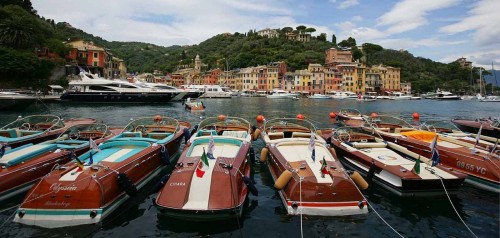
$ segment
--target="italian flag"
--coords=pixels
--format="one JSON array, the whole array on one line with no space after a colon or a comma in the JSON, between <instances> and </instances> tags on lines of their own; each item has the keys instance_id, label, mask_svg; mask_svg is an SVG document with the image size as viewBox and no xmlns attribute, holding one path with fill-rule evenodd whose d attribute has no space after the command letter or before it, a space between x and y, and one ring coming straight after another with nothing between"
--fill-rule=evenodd
<instances>
[{"instance_id":1,"label":"italian flag","mask_svg":"<svg viewBox=\"0 0 500 238\"><path fill-rule=\"evenodd\" d=\"M321 169L322 176L324 177L325 174L329 174L327 166L327 161L326 163L325 157L323 157Z\"/></svg>"},{"instance_id":2,"label":"italian flag","mask_svg":"<svg viewBox=\"0 0 500 238\"><path fill-rule=\"evenodd\" d=\"M206 153L205 154L205 149L203 149L203 153L199 162L196 172L197 177L202 178L205 173L208 170L209 166L209 165Z\"/></svg>"}]
</instances>

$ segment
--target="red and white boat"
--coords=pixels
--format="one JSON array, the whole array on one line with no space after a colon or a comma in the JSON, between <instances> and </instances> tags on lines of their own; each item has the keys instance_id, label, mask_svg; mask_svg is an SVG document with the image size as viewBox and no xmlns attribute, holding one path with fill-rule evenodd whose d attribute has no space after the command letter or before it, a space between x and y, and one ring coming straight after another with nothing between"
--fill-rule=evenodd
<instances>
[{"instance_id":1,"label":"red and white boat","mask_svg":"<svg viewBox=\"0 0 500 238\"><path fill-rule=\"evenodd\" d=\"M251 146L252 136L251 124L245 119L220 115L219 117L210 117L200 122L197 132L192 135L170 177L156 197L156 204L162 214L180 219L199 220L216 220L232 218L236 216L241 216L243 204L247 196L249 190L253 193L257 192L250 178L250 160L253 160L253 150Z\"/></svg>"},{"instance_id":2,"label":"red and white boat","mask_svg":"<svg viewBox=\"0 0 500 238\"><path fill-rule=\"evenodd\" d=\"M385 142L376 134L368 133L361 128L347 127L342 127L334 130L321 130L323 136L329 144L333 145L343 164L348 168L353 169L366 176L366 180L370 182L374 181L383 187L401 196L414 196L444 194L445 190L442 185L441 179L445 185L447 191L457 191L461 186L467 175L454 170L450 170L440 165L433 166L432 161L392 142Z\"/></svg>"},{"instance_id":3,"label":"red and white boat","mask_svg":"<svg viewBox=\"0 0 500 238\"><path fill-rule=\"evenodd\" d=\"M478 133L480 128L482 127L481 132L482 135L493 137L499 139L500 139L500 120L493 120L487 119L475 120L457 119L453 119L452 122L459 128L463 131L473 133Z\"/></svg>"},{"instance_id":4,"label":"red and white boat","mask_svg":"<svg viewBox=\"0 0 500 238\"><path fill-rule=\"evenodd\" d=\"M500 193L500 160L498 154L486 150L476 147L472 144L463 142L451 137L437 134L433 132L417 130L405 121L397 118L386 116L380 116L376 119L371 119L370 125L365 125L365 129L379 134L384 140L392 142L404 147L413 152L425 157L430 157L431 153L430 145L433 139L438 135L437 147L439 152L440 164L451 169L464 173L468 175L466 182L484 189Z\"/></svg>"},{"instance_id":5,"label":"red and white boat","mask_svg":"<svg viewBox=\"0 0 500 238\"><path fill-rule=\"evenodd\" d=\"M358 110L354 109L347 109L343 108L345 109L340 109L338 113L337 114L338 119L344 121L353 120L362 121L364 117L363 116Z\"/></svg>"},{"instance_id":6,"label":"red and white boat","mask_svg":"<svg viewBox=\"0 0 500 238\"><path fill-rule=\"evenodd\" d=\"M327 216L336 216L368 213L367 202L336 156L333 148L327 147L325 140L317 133L313 124L306 120L287 118L271 119L266 122L262 133L266 146L261 152L260 161L267 161L268 166L276 187L288 214L296 215L301 214Z\"/></svg>"},{"instance_id":7,"label":"red and white boat","mask_svg":"<svg viewBox=\"0 0 500 238\"><path fill-rule=\"evenodd\" d=\"M175 161L182 138L190 126L189 123L181 123L174 119L167 117L156 116L149 118L140 118L129 123L120 134L102 143L96 148L78 157L72 162L58 168L46 176L29 191L24 201L18 209L14 218L14 222L50 228L90 224L100 222L130 197L137 195L138 190L162 170L165 164Z\"/></svg>"},{"instance_id":8,"label":"red and white boat","mask_svg":"<svg viewBox=\"0 0 500 238\"><path fill-rule=\"evenodd\" d=\"M27 191L30 187L42 177L63 164L65 164L71 160L71 152L78 156L89 150L89 143L90 139L94 140L96 143L100 143L115 135L110 132L107 125L94 123L92 124L81 124L70 127L57 138L52 140L33 145L34 144L27 144L8 151L0 158L0 182L0 201L4 200Z\"/></svg>"},{"instance_id":9,"label":"red and white boat","mask_svg":"<svg viewBox=\"0 0 500 238\"><path fill-rule=\"evenodd\" d=\"M16 120L0 128L0 146L13 149L20 146L30 143L34 144L57 138L67 127L78 124L92 123L96 122L95 119L86 118L78 119L70 119L63 121L60 117L53 115L34 115L30 116L17 118Z\"/></svg>"}]
</instances>

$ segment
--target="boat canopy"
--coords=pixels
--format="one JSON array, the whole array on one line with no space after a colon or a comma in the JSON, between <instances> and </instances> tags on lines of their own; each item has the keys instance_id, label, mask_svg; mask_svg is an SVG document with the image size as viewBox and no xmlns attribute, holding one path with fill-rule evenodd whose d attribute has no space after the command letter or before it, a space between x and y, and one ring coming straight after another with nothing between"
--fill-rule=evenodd
<instances>
[{"instance_id":1,"label":"boat canopy","mask_svg":"<svg viewBox=\"0 0 500 238\"><path fill-rule=\"evenodd\" d=\"M422 141L428 142L432 142L437 135L435 132L416 130L415 131L411 131L401 132L402 135L415 139ZM439 139L438 140L439 142Z\"/></svg>"}]
</instances>

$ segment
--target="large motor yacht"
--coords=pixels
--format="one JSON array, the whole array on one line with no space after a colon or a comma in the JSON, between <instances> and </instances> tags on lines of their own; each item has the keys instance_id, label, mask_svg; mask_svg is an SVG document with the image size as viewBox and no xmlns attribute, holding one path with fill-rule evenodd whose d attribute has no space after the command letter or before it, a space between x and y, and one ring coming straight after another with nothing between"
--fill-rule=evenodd
<instances>
[{"instance_id":1,"label":"large motor yacht","mask_svg":"<svg viewBox=\"0 0 500 238\"><path fill-rule=\"evenodd\" d=\"M147 87L142 87L136 84L121 80L109 80L87 73L81 73L80 78L82 79L69 82L69 90L60 97L63 100L85 102L99 102L122 103L157 103L168 102L177 96L180 92L159 90Z\"/></svg>"}]
</instances>

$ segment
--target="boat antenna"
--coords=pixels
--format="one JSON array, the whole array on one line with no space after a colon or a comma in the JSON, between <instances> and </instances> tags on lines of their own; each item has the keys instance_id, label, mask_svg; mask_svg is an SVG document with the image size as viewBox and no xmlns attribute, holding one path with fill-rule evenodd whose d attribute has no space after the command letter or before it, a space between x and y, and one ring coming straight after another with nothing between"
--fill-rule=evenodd
<instances>
[{"instance_id":1,"label":"boat antenna","mask_svg":"<svg viewBox=\"0 0 500 238\"><path fill-rule=\"evenodd\" d=\"M498 86L497 78L496 77L496 73L493 66L493 61L492 64L492 73L494 77L495 81L495 86ZM492 95L493 93L493 88L494 88L492 85Z\"/></svg>"}]
</instances>

